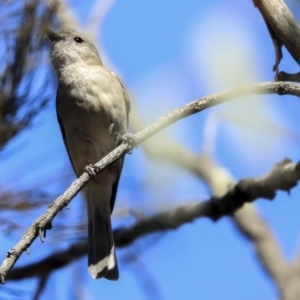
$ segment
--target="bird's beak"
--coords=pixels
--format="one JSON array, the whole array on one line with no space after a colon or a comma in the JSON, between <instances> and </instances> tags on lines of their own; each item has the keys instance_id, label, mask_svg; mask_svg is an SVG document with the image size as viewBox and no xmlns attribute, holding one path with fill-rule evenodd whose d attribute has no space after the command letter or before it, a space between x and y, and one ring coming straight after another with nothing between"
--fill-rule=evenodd
<instances>
[{"instance_id":1,"label":"bird's beak","mask_svg":"<svg viewBox=\"0 0 300 300\"><path fill-rule=\"evenodd\" d=\"M58 41L60 38L60 36L56 33L50 30L47 30L46 33L47 36L52 43Z\"/></svg>"}]
</instances>

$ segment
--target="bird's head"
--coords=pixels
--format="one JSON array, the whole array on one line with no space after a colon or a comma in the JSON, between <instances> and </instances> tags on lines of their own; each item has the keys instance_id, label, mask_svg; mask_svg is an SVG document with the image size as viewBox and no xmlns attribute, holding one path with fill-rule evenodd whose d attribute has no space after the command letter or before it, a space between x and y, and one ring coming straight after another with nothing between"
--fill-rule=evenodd
<instances>
[{"instance_id":1,"label":"bird's head","mask_svg":"<svg viewBox=\"0 0 300 300\"><path fill-rule=\"evenodd\" d=\"M96 48L91 41L90 41L82 34L77 31L72 29L65 28L59 30L55 32L48 30L46 33L51 43L51 55L50 53L51 60L56 72L68 65L73 63L84 64L88 66L95 64L102 64L99 54Z\"/></svg>"}]
</instances>

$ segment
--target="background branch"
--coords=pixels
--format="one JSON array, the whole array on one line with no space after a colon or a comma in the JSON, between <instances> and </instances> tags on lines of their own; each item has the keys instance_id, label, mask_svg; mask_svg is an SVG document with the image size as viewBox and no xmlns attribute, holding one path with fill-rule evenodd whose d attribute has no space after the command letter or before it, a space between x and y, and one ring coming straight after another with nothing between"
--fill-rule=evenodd
<instances>
[{"instance_id":1,"label":"background branch","mask_svg":"<svg viewBox=\"0 0 300 300\"><path fill-rule=\"evenodd\" d=\"M174 110L147 127L143 130L135 135L133 145L124 142L95 165L102 171L134 147L151 137L163 129L181 119L216 105L239 97L257 94L266 94L275 93L281 95L300 95L300 86L292 83L276 82L263 83L244 85L207 96L199 100L191 102L180 108ZM68 205L71 200L84 186L88 182L90 178L87 173L83 173L78 179L73 182L69 188L48 207L47 211L34 222L26 231L24 235L21 239L8 253L7 257L2 263L0 267L0 280L3 284L7 274L24 251L26 251L39 234L41 238L41 232L52 228L51 222L58 212Z\"/></svg>"},{"instance_id":2,"label":"background branch","mask_svg":"<svg viewBox=\"0 0 300 300\"><path fill-rule=\"evenodd\" d=\"M199 202L194 201L188 204L180 206L175 209L157 214L153 216L140 218L135 224L129 227L125 227L114 230L114 238L116 247L125 247L132 243L137 239L152 233L168 230L173 230L185 224L202 217L210 218L213 221L217 221L220 217L235 215L235 220L244 219L242 222L237 222L239 228L254 244L258 244L257 250L260 257L271 276L279 281L283 269L288 268L288 264L284 260L280 251L267 226L258 216L255 212L249 213L249 209L253 211L253 207L249 206L242 210L235 212L246 203L251 202L260 198L272 200L276 196L276 192L280 190L289 192L295 186L300 179L300 161L294 165L290 160L286 159L275 165L270 172L260 178L254 179L243 179L233 186L230 189L225 195L219 198L213 198L206 201ZM7 276L7 280L18 280L35 276L44 276L55 270L63 267L82 256L86 255L87 247L86 243L75 243L67 249L52 254L38 262L22 267L11 270ZM247 218L243 219L244 216L247 211ZM279 263L273 264L274 260ZM260 232L259 236L256 234Z\"/></svg>"},{"instance_id":3,"label":"background branch","mask_svg":"<svg viewBox=\"0 0 300 300\"><path fill-rule=\"evenodd\" d=\"M284 72L278 73L278 68L280 61L282 57L281 47L285 46L286 48L298 65L300 65L300 27L298 23L288 8L283 0L253 0L254 5L258 8L265 22L270 33L271 38L273 43L275 47L276 61L274 67L274 72L276 69L276 80L293 81L299 81L299 75L295 74L291 74Z\"/></svg>"}]
</instances>

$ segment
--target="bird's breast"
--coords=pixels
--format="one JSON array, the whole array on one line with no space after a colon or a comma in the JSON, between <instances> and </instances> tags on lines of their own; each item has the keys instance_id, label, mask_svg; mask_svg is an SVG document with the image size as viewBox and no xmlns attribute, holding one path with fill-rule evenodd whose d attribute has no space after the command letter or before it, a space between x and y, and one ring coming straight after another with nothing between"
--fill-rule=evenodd
<instances>
[{"instance_id":1,"label":"bird's breast","mask_svg":"<svg viewBox=\"0 0 300 300\"><path fill-rule=\"evenodd\" d=\"M59 90L57 101L57 110L64 127L66 143L67 148L77 174L82 173L84 168L87 164L95 163L114 149L117 145L120 137L126 133L127 120L125 102L121 87L115 82L111 82L107 76L103 76L101 69L95 70L92 68L90 72L82 71L78 77L73 75L70 68L67 73L71 75L67 81L60 81Z\"/></svg>"}]
</instances>

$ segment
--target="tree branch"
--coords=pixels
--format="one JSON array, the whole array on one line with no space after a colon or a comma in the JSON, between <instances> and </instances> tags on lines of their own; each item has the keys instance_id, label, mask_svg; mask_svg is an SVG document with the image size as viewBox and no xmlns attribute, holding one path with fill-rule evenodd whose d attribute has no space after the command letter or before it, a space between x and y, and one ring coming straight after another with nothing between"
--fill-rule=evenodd
<instances>
[{"instance_id":1,"label":"tree branch","mask_svg":"<svg viewBox=\"0 0 300 300\"><path fill-rule=\"evenodd\" d=\"M221 197L216 197L200 203L193 203L181 206L171 211L160 213L152 217L141 220L129 228L121 228L114 231L115 243L117 247L121 247L126 246L141 236L157 231L161 231L171 229L175 229L186 223L191 222L200 217L207 217L216 222L220 218L227 215L231 215L244 204L255 200L261 198L272 200L276 195L276 191L281 190L289 192L291 188L297 185L297 181L300 180L300 161L294 165L290 160L286 159L280 163L275 165L271 171L263 177L256 179L243 179L233 186Z\"/></svg>"},{"instance_id":2,"label":"tree branch","mask_svg":"<svg viewBox=\"0 0 300 300\"><path fill-rule=\"evenodd\" d=\"M260 11L264 19L269 26L273 29L281 43L285 46L296 62L300 65L300 27L290 11L283 0L253 0L254 4Z\"/></svg>"},{"instance_id":3,"label":"tree branch","mask_svg":"<svg viewBox=\"0 0 300 300\"><path fill-rule=\"evenodd\" d=\"M78 242L73 244L65 250L58 251L39 261L31 264L27 266L16 268L10 271L6 279L9 280L20 280L37 276L41 278L48 275L55 270L62 268L66 266L75 260L79 258L87 253L87 244Z\"/></svg>"},{"instance_id":4,"label":"tree branch","mask_svg":"<svg viewBox=\"0 0 300 300\"><path fill-rule=\"evenodd\" d=\"M280 294L279 299L284 300L298 300L300 296L299 283L299 277L300 275L299 270L295 273L295 265L289 263L285 258L274 236L269 227L252 205L236 212L234 216L235 224L239 230L253 245L262 268L270 277L276 285Z\"/></svg>"},{"instance_id":5,"label":"tree branch","mask_svg":"<svg viewBox=\"0 0 300 300\"><path fill-rule=\"evenodd\" d=\"M276 61L273 70L276 71L276 80L288 80L299 81L299 75L294 76L290 74L283 72L278 73L278 68L282 55L281 49L282 45L285 46L288 51L296 62L300 65L300 27L296 20L288 8L283 0L253 0L254 5L258 8L266 24L270 34L272 41L274 45L276 57Z\"/></svg>"},{"instance_id":6,"label":"tree branch","mask_svg":"<svg viewBox=\"0 0 300 300\"><path fill-rule=\"evenodd\" d=\"M160 213L150 217L145 217L130 227L114 230L114 238L116 247L125 247L132 243L137 239L148 234L177 228L185 224L202 217L207 217L214 221L222 217L232 215L238 209L246 203L262 198L272 200L275 196L277 191L281 190L289 192L291 188L295 187L300 179L300 161L295 164L286 159L275 165L269 173L257 179L244 179L233 185L225 195L219 198L213 198L200 203L192 202L169 211ZM264 265L272 277L278 277L278 274L284 274L287 272L280 272L288 267L280 252L277 256L278 247L273 247L274 242L270 241L272 237L267 226L258 218L255 212L251 214L252 218L247 215L246 222L251 223L252 233L250 233L246 224L245 226L240 225L240 229L250 240L256 240L255 243L261 243L261 251L257 254L261 256L261 260L266 262ZM50 255L38 262L12 270L7 276L7 280L18 280L36 276L42 277L55 270L63 267L87 253L87 245L84 243L75 243L67 249ZM256 234L258 226L261 233L261 227L264 228L265 235L260 234L258 239ZM266 257L263 253L273 254ZM248 206L247 213L252 209ZM246 210L238 210L238 213L244 211ZM263 251L266 246L268 251ZM242 213L238 217L242 218ZM270 262L276 261L276 264Z\"/></svg>"},{"instance_id":7,"label":"tree branch","mask_svg":"<svg viewBox=\"0 0 300 300\"><path fill-rule=\"evenodd\" d=\"M100 172L107 168L111 164L130 151L136 146L148 139L168 126L188 116L209 108L236 98L257 94L268 94L291 95L300 96L300 86L292 83L278 82L266 82L268 83L248 84L225 90L218 93L209 95L198 100L191 102L180 108L174 110L159 119L151 125L147 126L145 129L134 135L134 142L131 144L124 142L95 165L97 166ZM24 235L18 243L9 251L0 268L0 282L4 283L6 275L21 255L31 245L39 234L41 238L41 232L51 228L51 222L60 210L69 204L69 203L87 183L91 178L85 171L78 179L73 182L69 188L48 207L47 211L34 222L26 231Z\"/></svg>"}]
</instances>

